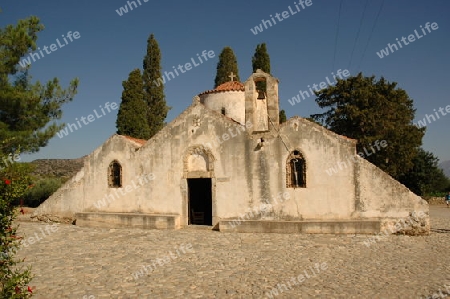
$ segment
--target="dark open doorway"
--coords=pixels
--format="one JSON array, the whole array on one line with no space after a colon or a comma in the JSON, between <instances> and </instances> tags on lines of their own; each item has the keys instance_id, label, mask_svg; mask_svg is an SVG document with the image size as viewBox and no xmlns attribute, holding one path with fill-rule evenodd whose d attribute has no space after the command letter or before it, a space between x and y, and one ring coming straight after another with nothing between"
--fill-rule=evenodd
<instances>
[{"instance_id":1,"label":"dark open doorway","mask_svg":"<svg viewBox=\"0 0 450 299\"><path fill-rule=\"evenodd\" d=\"M206 225L212 225L212 186L210 178L198 178L194 179L188 179L189 201L188 205L189 219L189 224Z\"/></svg>"}]
</instances>

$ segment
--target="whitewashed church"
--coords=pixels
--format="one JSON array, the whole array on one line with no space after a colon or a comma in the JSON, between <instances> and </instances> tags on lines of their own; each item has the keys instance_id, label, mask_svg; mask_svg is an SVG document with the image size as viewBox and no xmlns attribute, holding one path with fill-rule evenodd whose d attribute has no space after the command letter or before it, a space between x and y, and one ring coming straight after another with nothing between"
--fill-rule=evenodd
<instances>
[{"instance_id":1,"label":"whitewashed church","mask_svg":"<svg viewBox=\"0 0 450 299\"><path fill-rule=\"evenodd\" d=\"M429 233L429 204L381 170L356 154L356 141L336 134L319 125L297 116L279 125L278 79L259 70L242 83L234 81L231 73L231 81L195 96L190 106L148 141L115 134L85 158L84 167L35 211L35 215L55 215L75 218L78 225L172 229L201 225L222 231L298 233L378 233L390 228L400 221L409 219L410 225L402 228L403 233ZM335 173L326 172L340 161L353 161ZM265 81L266 91L256 90L256 82Z\"/></svg>"}]
</instances>

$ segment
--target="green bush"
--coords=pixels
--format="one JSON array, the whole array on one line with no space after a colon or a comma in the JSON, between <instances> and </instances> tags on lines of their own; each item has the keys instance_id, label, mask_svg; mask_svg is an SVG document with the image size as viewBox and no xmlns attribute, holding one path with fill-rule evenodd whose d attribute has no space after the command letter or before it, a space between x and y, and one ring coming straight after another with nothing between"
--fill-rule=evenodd
<instances>
[{"instance_id":1,"label":"green bush","mask_svg":"<svg viewBox=\"0 0 450 299\"><path fill-rule=\"evenodd\" d=\"M444 198L447 193L445 192L431 192L427 194L426 193L425 197L440 197Z\"/></svg>"},{"instance_id":2,"label":"green bush","mask_svg":"<svg viewBox=\"0 0 450 299\"><path fill-rule=\"evenodd\" d=\"M37 207L43 202L51 196L56 190L60 188L62 184L62 180L59 178L44 178L37 181L32 188L28 189L24 196L24 205L30 207Z\"/></svg>"},{"instance_id":3,"label":"green bush","mask_svg":"<svg viewBox=\"0 0 450 299\"><path fill-rule=\"evenodd\" d=\"M15 207L13 203L23 197L31 181L26 165L22 165L16 163L0 168L0 298L12 298L19 299L30 298L32 294L32 290L28 283L32 280L30 267L24 268L22 265L24 259L17 259L15 256L20 246L20 242L21 236L17 236L17 226L13 222L17 215ZM0 155L0 161L5 156Z\"/></svg>"}]
</instances>

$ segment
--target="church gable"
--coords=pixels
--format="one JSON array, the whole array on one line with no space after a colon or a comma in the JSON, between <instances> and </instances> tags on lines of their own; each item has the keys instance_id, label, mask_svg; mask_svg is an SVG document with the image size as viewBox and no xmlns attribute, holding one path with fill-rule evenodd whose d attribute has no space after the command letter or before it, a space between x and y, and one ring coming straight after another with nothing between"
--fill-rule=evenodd
<instances>
[{"instance_id":1,"label":"church gable","mask_svg":"<svg viewBox=\"0 0 450 299\"><path fill-rule=\"evenodd\" d=\"M349 138L345 136L337 134L333 131L329 130L322 126L306 119L298 116L294 116L286 121L286 122L280 125L280 131L289 130L287 131L295 132L298 134L303 134L312 135L317 134L326 136L327 138L339 140L339 142L343 142L344 144L355 145L357 141L355 139Z\"/></svg>"},{"instance_id":2,"label":"church gable","mask_svg":"<svg viewBox=\"0 0 450 299\"><path fill-rule=\"evenodd\" d=\"M144 151L148 148L167 143L176 142L179 147L187 147L196 143L211 147L222 144L223 142L235 137L236 134L242 135L251 124L247 124L248 126L242 125L236 121L220 113L207 108L200 102L198 97L194 97L193 104L186 109L177 117L169 123L159 132L143 145L140 151Z\"/></svg>"}]
</instances>

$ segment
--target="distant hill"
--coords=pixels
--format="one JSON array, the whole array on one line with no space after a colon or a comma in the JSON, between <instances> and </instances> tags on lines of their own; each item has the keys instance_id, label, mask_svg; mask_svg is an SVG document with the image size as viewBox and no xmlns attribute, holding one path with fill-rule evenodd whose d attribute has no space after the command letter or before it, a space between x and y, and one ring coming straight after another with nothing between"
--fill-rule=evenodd
<instances>
[{"instance_id":1,"label":"distant hill","mask_svg":"<svg viewBox=\"0 0 450 299\"><path fill-rule=\"evenodd\" d=\"M442 170L443 169L445 175L450 178L450 160L446 161L445 161L439 164L439 166Z\"/></svg>"},{"instance_id":2,"label":"distant hill","mask_svg":"<svg viewBox=\"0 0 450 299\"><path fill-rule=\"evenodd\" d=\"M65 181L75 175L83 166L84 157L76 159L38 159L29 163L35 166L35 170L32 174L39 177L56 177L61 178Z\"/></svg>"}]
</instances>

